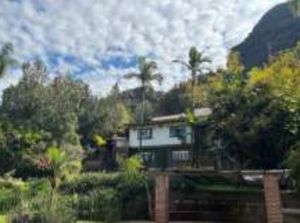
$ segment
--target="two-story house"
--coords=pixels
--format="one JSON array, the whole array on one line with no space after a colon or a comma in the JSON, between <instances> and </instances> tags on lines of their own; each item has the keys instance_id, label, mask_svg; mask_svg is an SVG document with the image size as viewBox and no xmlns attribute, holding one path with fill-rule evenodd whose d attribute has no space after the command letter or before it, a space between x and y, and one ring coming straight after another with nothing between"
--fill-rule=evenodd
<instances>
[{"instance_id":1,"label":"two-story house","mask_svg":"<svg viewBox=\"0 0 300 223\"><path fill-rule=\"evenodd\" d=\"M141 156L148 167L172 167L182 165L191 160L192 127L186 122L186 114L182 113L173 115L156 117L152 118L151 122L146 123L142 126L138 125L131 125L129 129L129 147L131 152L137 153ZM207 117L211 114L211 110L208 108L195 109L194 113L198 118Z\"/></svg>"}]
</instances>

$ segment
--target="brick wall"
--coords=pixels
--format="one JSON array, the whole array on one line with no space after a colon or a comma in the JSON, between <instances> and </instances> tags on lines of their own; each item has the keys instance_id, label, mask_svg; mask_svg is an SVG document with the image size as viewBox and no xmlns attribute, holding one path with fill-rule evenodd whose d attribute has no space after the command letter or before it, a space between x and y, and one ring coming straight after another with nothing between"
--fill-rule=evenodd
<instances>
[{"instance_id":1,"label":"brick wall","mask_svg":"<svg viewBox=\"0 0 300 223\"><path fill-rule=\"evenodd\" d=\"M264 179L263 181L264 185L265 201L267 218L267 222L270 223L283 223L283 217L280 192L277 174L269 173L268 172L264 175Z\"/></svg>"},{"instance_id":2,"label":"brick wall","mask_svg":"<svg viewBox=\"0 0 300 223\"><path fill-rule=\"evenodd\" d=\"M158 223L168 223L169 221L169 176L166 174L160 173L162 174L157 174L155 177L155 222Z\"/></svg>"}]
</instances>

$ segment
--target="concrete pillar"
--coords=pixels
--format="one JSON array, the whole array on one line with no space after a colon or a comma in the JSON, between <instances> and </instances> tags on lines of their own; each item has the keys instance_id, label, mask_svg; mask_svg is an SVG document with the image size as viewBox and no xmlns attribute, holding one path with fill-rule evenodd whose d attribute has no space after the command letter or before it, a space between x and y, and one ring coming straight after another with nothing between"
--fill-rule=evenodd
<instances>
[{"instance_id":1,"label":"concrete pillar","mask_svg":"<svg viewBox=\"0 0 300 223\"><path fill-rule=\"evenodd\" d=\"M169 178L168 174L160 173L155 176L155 222L158 223L169 223Z\"/></svg>"},{"instance_id":2,"label":"concrete pillar","mask_svg":"<svg viewBox=\"0 0 300 223\"><path fill-rule=\"evenodd\" d=\"M275 173L267 172L266 172L263 179L264 188L265 200L266 211L267 219L267 223L284 223L283 216L281 200L280 190L279 186L278 177Z\"/></svg>"}]
</instances>

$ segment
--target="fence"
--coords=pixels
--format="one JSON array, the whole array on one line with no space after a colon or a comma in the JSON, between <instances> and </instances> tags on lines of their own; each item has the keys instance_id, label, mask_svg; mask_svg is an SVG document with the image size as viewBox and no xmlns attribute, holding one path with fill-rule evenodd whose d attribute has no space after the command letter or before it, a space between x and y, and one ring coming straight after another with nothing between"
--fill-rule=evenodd
<instances>
[{"instance_id":1,"label":"fence","mask_svg":"<svg viewBox=\"0 0 300 223\"><path fill-rule=\"evenodd\" d=\"M161 148L154 148L150 149L146 148L148 149L135 150L134 153L138 155L143 159L144 163L144 164L147 168L164 169L168 168L177 167L187 166L191 164L192 158L190 150L186 149Z\"/></svg>"}]
</instances>

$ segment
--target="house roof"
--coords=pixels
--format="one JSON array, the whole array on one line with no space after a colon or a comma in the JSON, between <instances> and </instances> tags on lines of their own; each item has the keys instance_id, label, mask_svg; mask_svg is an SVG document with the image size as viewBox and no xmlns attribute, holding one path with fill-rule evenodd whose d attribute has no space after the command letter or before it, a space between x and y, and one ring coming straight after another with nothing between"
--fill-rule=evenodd
<instances>
[{"instance_id":1,"label":"house roof","mask_svg":"<svg viewBox=\"0 0 300 223\"><path fill-rule=\"evenodd\" d=\"M154 123L173 121L181 121L185 120L186 116L186 114L184 113L179 113L181 114L176 114L172 115L164 116L153 117L151 121ZM212 112L210 108L198 108L194 110L194 113L196 117L204 117L209 116Z\"/></svg>"},{"instance_id":2,"label":"house roof","mask_svg":"<svg viewBox=\"0 0 300 223\"><path fill-rule=\"evenodd\" d=\"M176 114L164 116L160 116L154 117L149 121L146 123L144 123L145 126L150 125L161 124L172 123L185 122L186 118L186 114L184 113L178 113L180 114ZM213 111L209 108L198 108L194 110L194 112L195 116L199 118L201 117L205 117L209 116L212 112ZM130 126L136 126L134 127L141 126L138 124L134 124Z\"/></svg>"}]
</instances>

